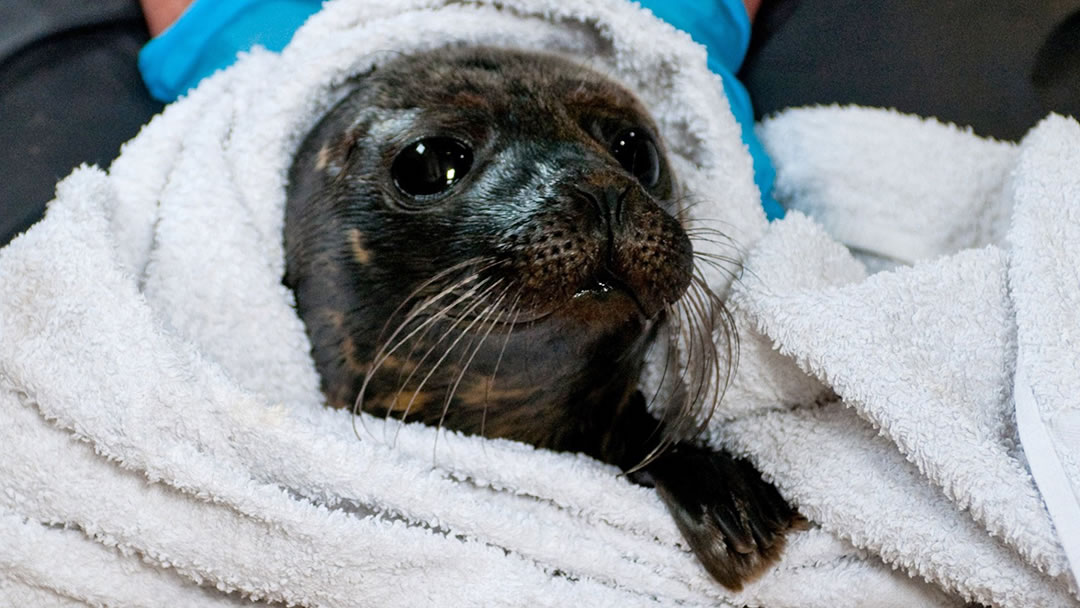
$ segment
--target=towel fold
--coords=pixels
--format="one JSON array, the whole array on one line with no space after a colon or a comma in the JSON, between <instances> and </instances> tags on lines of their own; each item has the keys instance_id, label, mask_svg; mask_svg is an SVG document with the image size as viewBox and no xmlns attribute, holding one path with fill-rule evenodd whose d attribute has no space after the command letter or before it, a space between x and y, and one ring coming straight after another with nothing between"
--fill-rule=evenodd
<instances>
[{"instance_id":1,"label":"towel fold","mask_svg":"<svg viewBox=\"0 0 1080 608\"><path fill-rule=\"evenodd\" d=\"M812 413L802 409L765 414L765 423L742 420L723 431L824 527L970 600L997 606L1077 606L1076 583L1062 545L1068 539L1052 523L1042 496L1030 473L1024 451L1042 446L1021 446L1014 411L1014 381L1024 348L1018 344L1018 322L1026 316L1049 328L1029 347L1041 351L1055 344L1062 356L1028 372L1053 386L1079 378L1070 313L1052 314L1057 305L1080 289L1073 267L1078 259L1066 236L1077 224L1067 220L1080 204L1080 176L1067 161L1080 151L1076 121L1055 116L1044 121L1018 146L989 142L941 123L860 108L817 108L790 111L762 126L761 132L778 165L778 183L793 206L820 215L829 232L862 253L903 261L924 260L912 266L861 278L823 228L795 214L771 230L748 259L749 276L732 297L753 322L804 370L827 384L842 400ZM911 212L896 228L898 239L876 237L886 226L876 218L898 214L901 207ZM820 455L862 434L867 445L825 462ZM1079 406L1048 397L1040 405L1063 413L1062 422L1080 410ZM1056 443L1056 458L1074 463L1078 443ZM938 184L949 200L930 194ZM864 486L852 493L852 479L862 479ZM971 180L959 187L951 182L958 176ZM816 458L799 460L795 454L815 454ZM1021 272L1036 260L1041 268ZM912 229L925 223L924 234Z\"/></svg>"}]
</instances>

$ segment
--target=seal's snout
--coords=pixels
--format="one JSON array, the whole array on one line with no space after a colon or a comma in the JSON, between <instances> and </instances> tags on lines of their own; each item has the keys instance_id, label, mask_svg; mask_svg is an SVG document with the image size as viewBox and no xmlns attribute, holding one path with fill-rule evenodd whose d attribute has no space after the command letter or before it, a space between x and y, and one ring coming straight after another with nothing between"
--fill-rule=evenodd
<instances>
[{"instance_id":1,"label":"seal's snout","mask_svg":"<svg viewBox=\"0 0 1080 608\"><path fill-rule=\"evenodd\" d=\"M584 288L602 294L614 289L622 290L632 297L646 317L655 317L665 306L673 303L681 297L690 284L692 268L692 245L678 221L660 207L654 198L638 183L625 177L600 174L585 180L585 185L576 185L573 190L589 203L600 240L593 271Z\"/></svg>"},{"instance_id":2,"label":"seal's snout","mask_svg":"<svg viewBox=\"0 0 1080 608\"><path fill-rule=\"evenodd\" d=\"M635 183L628 183L624 180L608 180L599 184L586 184L585 187L577 186L572 188L587 201L599 221L609 232L612 227L621 221L621 213L624 202L634 189Z\"/></svg>"}]
</instances>

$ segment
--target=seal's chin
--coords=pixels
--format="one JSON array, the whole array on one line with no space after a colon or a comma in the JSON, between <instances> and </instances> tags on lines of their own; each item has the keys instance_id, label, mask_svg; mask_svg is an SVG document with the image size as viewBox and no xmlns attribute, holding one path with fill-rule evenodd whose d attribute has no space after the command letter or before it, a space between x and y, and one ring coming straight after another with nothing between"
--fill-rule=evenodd
<instances>
[{"instance_id":1,"label":"seal's chin","mask_svg":"<svg viewBox=\"0 0 1080 608\"><path fill-rule=\"evenodd\" d=\"M664 311L664 302L657 297L647 298L640 297L631 286L610 272L605 270L600 272L576 291L571 298L570 306L602 306L607 314L627 318L636 314L638 321L656 320ZM625 310L628 304L633 304L634 310ZM624 317L619 313L627 313Z\"/></svg>"},{"instance_id":2,"label":"seal's chin","mask_svg":"<svg viewBox=\"0 0 1080 608\"><path fill-rule=\"evenodd\" d=\"M639 301L630 291L620 284L598 281L581 287L567 300L560 303L531 311L521 312L507 322L496 322L500 326L514 328L537 328L544 325L563 328L558 331L573 331L582 336L591 335L603 335L614 331L638 333L653 325L663 314L663 310L649 314Z\"/></svg>"},{"instance_id":3,"label":"seal's chin","mask_svg":"<svg viewBox=\"0 0 1080 608\"><path fill-rule=\"evenodd\" d=\"M594 331L613 330L617 328L632 326L639 331L660 315L661 310L651 312L647 310L633 292L617 281L606 281L598 279L579 289L556 314L568 320L580 323Z\"/></svg>"}]
</instances>

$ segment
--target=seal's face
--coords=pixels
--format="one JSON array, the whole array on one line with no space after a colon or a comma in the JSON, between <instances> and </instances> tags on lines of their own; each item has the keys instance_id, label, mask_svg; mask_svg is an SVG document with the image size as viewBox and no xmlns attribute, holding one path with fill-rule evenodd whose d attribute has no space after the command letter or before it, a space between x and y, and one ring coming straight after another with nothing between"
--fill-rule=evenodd
<instances>
[{"instance_id":1,"label":"seal's face","mask_svg":"<svg viewBox=\"0 0 1080 608\"><path fill-rule=\"evenodd\" d=\"M510 438L553 449L584 452L627 470L636 482L656 486L688 542L710 573L733 590L761 572L778 554L797 515L748 463L673 439L688 416L671 416L662 424L651 417L637 384L645 351L659 331L684 339L703 364L680 377L679 414L692 410L706 383L722 381L713 341L712 320L723 307L693 273L693 251L674 205L675 184L655 125L632 94L597 73L552 56L488 49L442 50L400 57L371 73L311 131L298 152L290 176L286 220L287 283L294 291L329 403L485 435Z\"/></svg>"},{"instance_id":2,"label":"seal's face","mask_svg":"<svg viewBox=\"0 0 1080 608\"><path fill-rule=\"evenodd\" d=\"M656 127L634 96L598 74L554 56L470 48L402 57L362 78L359 88L327 115L304 144L293 170L287 223L288 275L313 342L315 356L331 403L351 407L362 391L363 408L490 435L520 438L528 418L548 419L550 425L530 425L526 439L545 446L560 443L568 408L616 406L636 385L638 370L652 328L691 283L692 249L673 207L674 183Z\"/></svg>"}]
</instances>

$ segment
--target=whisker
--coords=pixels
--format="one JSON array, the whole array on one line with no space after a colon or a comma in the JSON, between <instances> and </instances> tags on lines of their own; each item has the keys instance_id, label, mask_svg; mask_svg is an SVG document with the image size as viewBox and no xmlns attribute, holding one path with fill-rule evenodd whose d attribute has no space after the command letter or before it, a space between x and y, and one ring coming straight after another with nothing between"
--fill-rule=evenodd
<instances>
[{"instance_id":1,"label":"whisker","mask_svg":"<svg viewBox=\"0 0 1080 608\"><path fill-rule=\"evenodd\" d=\"M395 351L420 331L439 320L446 310L450 309L476 294L477 290L482 288L489 279L483 279L478 285L471 288L437 313L424 321L408 333L390 348L384 346L380 348L366 374L354 404L354 414L361 410L366 391L376 372ZM415 316L410 316L410 319L403 322L390 337L387 344L397 336ZM474 280L475 275L471 275L454 285L458 288ZM426 307L452 291L448 289L442 292L439 296L426 303Z\"/></svg>"},{"instance_id":2,"label":"whisker","mask_svg":"<svg viewBox=\"0 0 1080 608\"><path fill-rule=\"evenodd\" d=\"M439 321L448 320L453 321L452 325L433 343L431 343L421 359L414 365L412 365L409 373L403 381L399 381L398 397L427 358L453 331L466 317L465 316L454 318L449 315L449 311L454 308L466 298L475 297L475 301L470 304L465 311L466 315L484 302L483 298L496 288L502 280L496 281L490 285L486 285L488 278L453 302L439 310L423 322L425 327L423 332L418 336L409 353L409 361L418 348L424 344L423 340ZM402 342L408 339L408 335Z\"/></svg>"},{"instance_id":3,"label":"whisker","mask_svg":"<svg viewBox=\"0 0 1080 608\"><path fill-rule=\"evenodd\" d=\"M728 364L723 388L717 401L721 401L728 387L733 380L737 369L740 351L740 337L737 330L735 317L732 312L718 296L709 289L703 276L699 274L695 279L706 296L710 299L713 311L719 314L720 322L720 327L723 331L727 348L726 351ZM719 376L719 369L716 374Z\"/></svg>"},{"instance_id":4,"label":"whisker","mask_svg":"<svg viewBox=\"0 0 1080 608\"><path fill-rule=\"evenodd\" d=\"M688 366L696 362L701 362L696 369L696 376L693 396L687 400L683 414L688 416L693 414L693 410L700 402L703 393L706 389L707 375L702 368L708 364L709 360L716 358L709 356L709 345L713 345L711 337L711 331L712 327L711 318L706 309L707 305L701 290L701 284L692 280L690 293L690 297L687 301L689 306L689 314L694 317L696 322L690 324L700 346L701 353L698 360L688 360Z\"/></svg>"},{"instance_id":5,"label":"whisker","mask_svg":"<svg viewBox=\"0 0 1080 608\"><path fill-rule=\"evenodd\" d=\"M430 306L479 278L479 271L467 275L447 286L437 293L427 297L419 302L406 316L387 340L383 343L380 336L379 342L385 346L391 345L399 333L426 310ZM463 294L447 308L453 307L472 296L476 289L481 289L489 279L485 278L471 290ZM401 340L398 345L410 338L413 334L411 333Z\"/></svg>"},{"instance_id":6,"label":"whisker","mask_svg":"<svg viewBox=\"0 0 1080 608\"><path fill-rule=\"evenodd\" d=\"M730 221L721 218L710 216L697 217L689 218L687 223L691 225L686 227L690 229L701 228L709 228L720 231L718 228L711 228L714 226L719 226L732 232L736 232L734 224ZM699 200L691 206L699 205L703 200Z\"/></svg>"},{"instance_id":7,"label":"whisker","mask_svg":"<svg viewBox=\"0 0 1080 608\"><path fill-rule=\"evenodd\" d=\"M462 269L481 262L483 258L472 258L441 271L425 281L406 296L398 306L391 312L376 339L374 343L384 343L382 339L395 316L409 303L423 291L444 278ZM462 286L461 281L472 281L479 277L479 274L493 266L495 262L490 262L465 275L464 279L452 283L450 287L443 290L432 301L436 301L443 295ZM410 315L418 314L423 311L423 306L414 308ZM398 325L399 329L412 319L408 318ZM395 336L391 336L386 342L392 341Z\"/></svg>"},{"instance_id":8,"label":"whisker","mask_svg":"<svg viewBox=\"0 0 1080 608\"><path fill-rule=\"evenodd\" d=\"M486 436L486 420L489 404L490 392L492 389L504 355L510 340L511 335L519 320L521 312L518 308L522 293L524 287L519 287L518 292L513 302L509 308L509 314L514 314L514 319L508 327L506 336L495 363L490 379L485 388L484 406L482 410L480 436Z\"/></svg>"},{"instance_id":9,"label":"whisker","mask_svg":"<svg viewBox=\"0 0 1080 608\"><path fill-rule=\"evenodd\" d=\"M664 365L661 371L660 379L652 396L647 402L646 408L651 411L652 406L659 397L662 390L669 371L672 357L670 349L668 349L664 358ZM664 328L665 334L669 336L673 331L677 331L672 327L676 322L681 323L681 320L673 308L669 303L664 305L667 321ZM653 348L651 344L650 351Z\"/></svg>"},{"instance_id":10,"label":"whisker","mask_svg":"<svg viewBox=\"0 0 1080 608\"><path fill-rule=\"evenodd\" d=\"M710 336L717 327L722 331L725 340L726 370L721 369L723 365L720 359L718 351L714 351L710 381L710 385L718 387L703 423L703 427L708 424L734 379L738 363L739 349L739 335L736 327L734 315L715 293L709 289L703 277L699 274L694 277L694 283L702 298L708 301L708 309L713 313L712 320L719 320L719 324L711 323L710 328ZM715 342L711 341L715 347Z\"/></svg>"},{"instance_id":11,"label":"whisker","mask_svg":"<svg viewBox=\"0 0 1080 608\"><path fill-rule=\"evenodd\" d=\"M717 238L734 246L738 246L738 242L727 232L717 227L716 224L723 224L728 223L719 220L704 218L691 218L684 227L684 231L690 234L707 234Z\"/></svg>"},{"instance_id":12,"label":"whisker","mask_svg":"<svg viewBox=\"0 0 1080 608\"><path fill-rule=\"evenodd\" d=\"M744 268L740 266L733 269L730 264L726 264L722 261L708 259L702 254L694 253L695 262L699 262L707 265L711 268L718 270L729 278L732 283L741 284L742 282Z\"/></svg>"},{"instance_id":13,"label":"whisker","mask_svg":"<svg viewBox=\"0 0 1080 608\"><path fill-rule=\"evenodd\" d=\"M626 475L635 472L647 466L655 460L674 443L676 434L672 425L667 423L672 414L671 400L678 397L679 387L685 386L688 367L679 370L679 374L673 381L673 387L666 403L660 410L660 420L657 428L662 428L663 432L657 444L643 457L639 463L627 470ZM692 349L692 344L687 333L689 331L682 312L682 298L674 307L668 306L670 318L676 322L669 325L666 335L668 344L664 370L662 378L666 378L668 368L673 365L676 369L680 368L679 361L679 347L680 337L684 337L682 341L688 345L688 349ZM663 386L663 379L657 388L657 396Z\"/></svg>"},{"instance_id":14,"label":"whisker","mask_svg":"<svg viewBox=\"0 0 1080 608\"><path fill-rule=\"evenodd\" d=\"M395 349L399 347L400 343L387 353L385 348L410 323L425 309L437 302L448 294L477 279L480 272L494 266L495 262L485 262L476 258L472 258L438 273L423 283L409 294L388 318L381 331L377 343L381 343L381 336L384 335L393 317L413 298L439 280L470 266L480 265L478 269L453 283L450 287L423 301L412 310L383 345L379 347L367 372L353 404L351 422L354 434L358 439L362 439L356 422L363 407L365 393L376 372ZM409 340L408 335L402 341ZM417 328L410 335L416 334Z\"/></svg>"},{"instance_id":15,"label":"whisker","mask_svg":"<svg viewBox=\"0 0 1080 608\"><path fill-rule=\"evenodd\" d=\"M412 346L404 360L404 364L399 370L397 383L399 387L393 399L388 401L384 417L389 418L400 399L406 385L433 350L445 338L447 333L435 343L415 365L411 365L413 356L418 348L422 345L429 332L435 327L438 322L447 316L449 310L455 307L466 299L475 295L478 290L484 290L477 302L481 302L483 294L491 289L486 286L490 279L483 279L475 286L467 291L454 301L438 310L386 352L385 356L377 360L368 374L373 376L382 364L393 352L407 341L416 336ZM432 297L436 301L472 280L472 276L463 279ZM408 375L403 378L405 373L405 367L410 367ZM409 323L409 318L402 323ZM422 333L415 334L422 329ZM365 388L362 386L362 395Z\"/></svg>"},{"instance_id":16,"label":"whisker","mask_svg":"<svg viewBox=\"0 0 1080 608\"><path fill-rule=\"evenodd\" d=\"M664 357L664 364L652 395L646 402L646 410L651 412L655 403L664 389L667 382L673 356L670 346L671 341L670 335L677 330L672 329L672 325L678 321L678 316L670 304L664 304L666 321L663 328L669 344ZM660 420L650 434L646 437L646 441L650 440L662 427L667 414L668 407L661 409ZM623 473L626 475L632 474L647 465L651 460L648 455L640 462ZM646 353L645 357L647 361L658 340L654 340Z\"/></svg>"},{"instance_id":17,"label":"whisker","mask_svg":"<svg viewBox=\"0 0 1080 608\"><path fill-rule=\"evenodd\" d=\"M667 368L673 361L677 361L680 341L685 349L687 365L681 371L672 390L672 398L678 396L679 387L683 387L683 395L676 408L671 402L662 409L661 416L664 435L643 459L627 473L639 470L652 462L679 440L688 435L686 425L691 425L690 437L699 434L706 429L733 379L739 347L733 316L720 299L709 287L699 270L695 269L688 291L674 306L666 306L669 321L665 332L669 353L676 353L665 358L665 369L650 404L658 398L668 375ZM713 331L719 327L723 331L728 363L725 375L718 347L713 338Z\"/></svg>"},{"instance_id":18,"label":"whisker","mask_svg":"<svg viewBox=\"0 0 1080 608\"><path fill-rule=\"evenodd\" d=\"M744 261L739 258L733 257L711 252L695 251L691 254L698 258L715 262L730 264L734 266L741 266Z\"/></svg>"},{"instance_id":19,"label":"whisker","mask_svg":"<svg viewBox=\"0 0 1080 608\"><path fill-rule=\"evenodd\" d=\"M400 420L405 421L421 391L443 362L471 329L481 318L476 316L469 324L451 343L447 349L434 364L414 391ZM459 324L468 317L464 316L458 319L451 326L428 352L425 357L452 332L456 329ZM481 299L503 280L499 279L491 286L487 288L477 301L463 314L467 315L484 301ZM396 434L394 443L396 444Z\"/></svg>"},{"instance_id":20,"label":"whisker","mask_svg":"<svg viewBox=\"0 0 1080 608\"><path fill-rule=\"evenodd\" d=\"M725 261L740 267L749 254L741 245L719 241L710 236L699 235L686 232L693 246L694 253L714 259ZM702 244L708 244L720 250L703 250Z\"/></svg>"},{"instance_id":21,"label":"whisker","mask_svg":"<svg viewBox=\"0 0 1080 608\"><path fill-rule=\"evenodd\" d=\"M663 322L657 327L657 333L663 332L666 334L669 330L673 315L670 304L666 303L663 306ZM660 373L660 379L656 381L656 388L650 398L645 400L647 411L658 397L667 371L666 362ZM654 350L659 340L655 339L650 342L645 351L643 356L643 360L646 364L654 359Z\"/></svg>"},{"instance_id":22,"label":"whisker","mask_svg":"<svg viewBox=\"0 0 1080 608\"><path fill-rule=\"evenodd\" d=\"M410 369L406 377L402 379L404 368L398 373L398 390L392 399L387 402L385 417L389 418L393 412L395 406L399 403L405 387L430 354L445 338L449 331L433 344L415 365L411 365L413 355L431 330L441 320L446 316L448 310L456 306L465 299L476 294L477 290L487 291L490 287L485 287L489 279L484 279L456 300L438 310L413 331L400 340L398 344L389 350L384 358L375 365L369 373L373 376L379 365L389 357L393 352L407 341L422 328L424 329L416 338L405 359L406 364ZM396 443L397 430L395 430L395 438L394 443ZM483 301L478 298L477 302Z\"/></svg>"},{"instance_id":23,"label":"whisker","mask_svg":"<svg viewBox=\"0 0 1080 608\"><path fill-rule=\"evenodd\" d=\"M474 348L467 348L463 354L468 354L468 358L460 370L453 384L449 390L437 425L432 455L433 465L435 462L439 435L451 404L459 386L477 354L506 311L501 311L499 307L511 287L507 285L497 299L478 315L478 319L482 319L484 323L489 323L489 328L483 334ZM495 311L499 312L494 322L489 322Z\"/></svg>"},{"instance_id":24,"label":"whisker","mask_svg":"<svg viewBox=\"0 0 1080 608\"><path fill-rule=\"evenodd\" d=\"M405 368L409 367L411 371L416 369L426 359L426 355L421 361L414 365L410 365L415 354L420 347L425 344L425 340L432 329L442 320L451 318L450 311L456 306L456 302L441 309L427 320L424 324L426 326L421 333L412 340L413 343L405 357L405 365L399 368L399 372L397 382L400 388L395 399L399 398L404 386L412 376L405 377ZM476 286L476 289L481 289L486 285L487 279ZM388 409L387 416L391 413Z\"/></svg>"}]
</instances>

